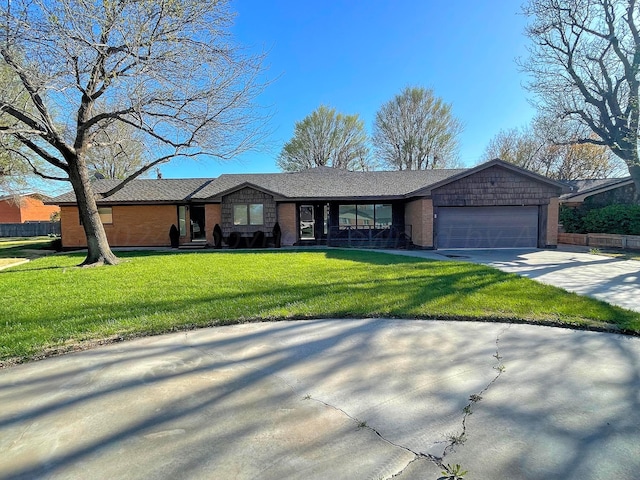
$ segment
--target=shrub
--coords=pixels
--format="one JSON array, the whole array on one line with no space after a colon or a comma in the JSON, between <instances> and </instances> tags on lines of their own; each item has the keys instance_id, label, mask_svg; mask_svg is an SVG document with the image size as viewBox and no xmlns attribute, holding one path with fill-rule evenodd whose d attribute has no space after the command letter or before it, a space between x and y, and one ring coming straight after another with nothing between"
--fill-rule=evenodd
<instances>
[{"instance_id":1,"label":"shrub","mask_svg":"<svg viewBox=\"0 0 640 480\"><path fill-rule=\"evenodd\" d=\"M222 230L219 224L216 223L213 230L214 248L218 249L222 248L223 234Z\"/></svg>"},{"instance_id":2,"label":"shrub","mask_svg":"<svg viewBox=\"0 0 640 480\"><path fill-rule=\"evenodd\" d=\"M227 239L227 243L229 247L233 249L238 248L242 248L244 245L244 240L239 232L233 232L230 233Z\"/></svg>"},{"instance_id":3,"label":"shrub","mask_svg":"<svg viewBox=\"0 0 640 480\"><path fill-rule=\"evenodd\" d=\"M281 248L281 239L282 235L281 228L278 222L276 222L273 228L272 233L275 248Z\"/></svg>"},{"instance_id":4,"label":"shrub","mask_svg":"<svg viewBox=\"0 0 640 480\"><path fill-rule=\"evenodd\" d=\"M58 252L61 252L63 248L61 238L57 237L59 238L55 238L51 243L51 247L50 248Z\"/></svg>"},{"instance_id":5,"label":"shrub","mask_svg":"<svg viewBox=\"0 0 640 480\"><path fill-rule=\"evenodd\" d=\"M585 216L584 221L584 227L588 232L601 233L635 235L640 235L640 205L611 205L606 207L589 211Z\"/></svg>"},{"instance_id":6,"label":"shrub","mask_svg":"<svg viewBox=\"0 0 640 480\"><path fill-rule=\"evenodd\" d=\"M169 234L170 242L172 248L178 248L179 244L179 231L175 224L173 224L170 228Z\"/></svg>"},{"instance_id":7,"label":"shrub","mask_svg":"<svg viewBox=\"0 0 640 480\"><path fill-rule=\"evenodd\" d=\"M584 218L587 212L580 208L572 208L564 206L561 206L559 212L559 220L562 224L565 232L570 233L587 233L584 224Z\"/></svg>"},{"instance_id":8,"label":"shrub","mask_svg":"<svg viewBox=\"0 0 640 480\"><path fill-rule=\"evenodd\" d=\"M252 248L260 248L265 247L265 235L263 231L257 230L259 231L254 232L249 245Z\"/></svg>"}]
</instances>

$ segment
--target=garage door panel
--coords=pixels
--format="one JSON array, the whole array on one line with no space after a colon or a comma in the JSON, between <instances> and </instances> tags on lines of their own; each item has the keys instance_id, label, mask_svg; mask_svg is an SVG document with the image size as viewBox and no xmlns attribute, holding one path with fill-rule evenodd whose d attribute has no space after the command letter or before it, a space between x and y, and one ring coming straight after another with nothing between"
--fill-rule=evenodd
<instances>
[{"instance_id":1,"label":"garage door panel","mask_svg":"<svg viewBox=\"0 0 640 480\"><path fill-rule=\"evenodd\" d=\"M436 221L437 231L437 248L536 248L538 241L538 208L534 206L527 207L440 207Z\"/></svg>"}]
</instances>

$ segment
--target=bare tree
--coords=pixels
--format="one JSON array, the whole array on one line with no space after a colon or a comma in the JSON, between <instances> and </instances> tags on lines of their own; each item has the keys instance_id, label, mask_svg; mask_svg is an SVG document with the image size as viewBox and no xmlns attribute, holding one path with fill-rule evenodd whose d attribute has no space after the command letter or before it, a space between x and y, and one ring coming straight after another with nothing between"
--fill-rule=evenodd
<instances>
[{"instance_id":1,"label":"bare tree","mask_svg":"<svg viewBox=\"0 0 640 480\"><path fill-rule=\"evenodd\" d=\"M107 123L96 135L93 143L87 154L87 164L91 175L102 178L117 179L125 179L153 161L153 152L148 151L137 129L128 124L122 123Z\"/></svg>"},{"instance_id":2,"label":"bare tree","mask_svg":"<svg viewBox=\"0 0 640 480\"><path fill-rule=\"evenodd\" d=\"M344 115L329 107L322 105L313 112L295 125L294 136L284 146L277 161L278 166L285 171L297 171L320 166L326 166L351 170L372 170L372 164L369 158L369 151L366 144L367 138L363 122L358 115Z\"/></svg>"},{"instance_id":3,"label":"bare tree","mask_svg":"<svg viewBox=\"0 0 640 480\"><path fill-rule=\"evenodd\" d=\"M533 79L528 88L537 95L539 108L547 115L564 121L569 120L587 128L590 134L584 134L584 128L579 128L580 136L565 138L563 142L606 146L625 163L636 186L636 192L640 193L639 123L640 51L640 7L635 0L529 0L523 11L532 19L526 33L532 42L529 59L520 63L523 69L531 74Z\"/></svg>"},{"instance_id":4,"label":"bare tree","mask_svg":"<svg viewBox=\"0 0 640 480\"><path fill-rule=\"evenodd\" d=\"M419 87L407 87L398 95L381 107L376 115L372 142L377 156L387 167L397 170L419 170L448 167L456 163L458 152L458 136L462 130L462 125L452 114L452 106L434 95L432 90Z\"/></svg>"},{"instance_id":5,"label":"bare tree","mask_svg":"<svg viewBox=\"0 0 640 480\"><path fill-rule=\"evenodd\" d=\"M4 138L0 135L0 196L6 196L15 194L19 192L28 185L27 181L29 170L25 164L18 158L11 154L11 150L16 148L19 144L13 138ZM0 65L0 83L3 88L3 96L11 98L13 103L18 104L24 104L26 98L23 93L19 80L10 69ZM0 127L9 125L9 120L0 113ZM2 148L2 144L6 142L9 148Z\"/></svg>"},{"instance_id":6,"label":"bare tree","mask_svg":"<svg viewBox=\"0 0 640 480\"><path fill-rule=\"evenodd\" d=\"M595 178L604 178L620 173L620 161L616 161L609 148L599 145L566 143L568 144L555 144L552 138L557 138L557 128L552 128L548 122L543 119L538 118L530 125L524 128L516 128L500 131L489 143L480 161L486 161L496 158L500 159L554 179L563 180L569 180Z\"/></svg>"},{"instance_id":7,"label":"bare tree","mask_svg":"<svg viewBox=\"0 0 640 480\"><path fill-rule=\"evenodd\" d=\"M87 240L88 253L83 265L114 264L118 261L109 246L96 206L97 196L92 189L89 172L90 152L98 148L106 133L124 127L134 129L155 156L102 197L111 195L137 176L174 157L196 157L204 155L227 159L251 147L259 140L262 115L253 102L261 90L262 56L248 56L230 42L228 30L233 17L227 0L208 2L197 0L121 0L93 2L78 0L10 0L0 8L0 55L3 65L18 78L27 102L22 103L0 90L0 101L2 145L44 178L69 181L74 191ZM41 160L58 171L55 175L41 170L35 160ZM19 148L11 147L6 138L17 141Z\"/></svg>"}]
</instances>

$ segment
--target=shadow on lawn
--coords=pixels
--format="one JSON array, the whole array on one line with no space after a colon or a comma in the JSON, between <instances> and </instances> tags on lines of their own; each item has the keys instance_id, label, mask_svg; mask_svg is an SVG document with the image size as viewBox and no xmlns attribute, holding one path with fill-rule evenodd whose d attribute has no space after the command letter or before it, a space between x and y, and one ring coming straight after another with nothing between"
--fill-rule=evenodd
<instances>
[{"instance_id":1,"label":"shadow on lawn","mask_svg":"<svg viewBox=\"0 0 640 480\"><path fill-rule=\"evenodd\" d=\"M495 343L489 339L504 327L495 325L482 341L464 325L435 323L373 320L343 322L319 320L219 330L217 336L203 331L120 345L0 371L0 393L4 405L0 417L0 478L74 477L99 466L104 477L186 478L215 476L216 472L234 468L238 478L251 478L261 471L263 478L311 478L305 468L315 467L317 473L337 466L330 446L346 439L367 439L349 444L349 453L337 462L357 462L365 448L383 441L340 412L330 411L335 421L320 425L308 422L328 412L324 405L304 400L305 395L327 401L405 446L421 451L451 435L448 425L431 416L434 405L449 405L441 414L456 424L469 397L478 390L460 391L450 372L475 372L479 384L492 377ZM619 336L573 332L562 335L536 335L532 329L530 336L503 333L500 342L508 369L468 421L469 441L458 450L477 452L477 460L463 464L477 478L504 478L507 470L525 472L529 479L548 478L551 467L554 478L594 480L604 472L589 469L599 462L623 470L617 479L640 469L636 438L640 415L640 363L638 346ZM566 373L595 361L610 362L616 377L608 385L592 384L580 376ZM384 466L392 465L400 450L387 444L376 465L360 465L361 478L375 478ZM406 361L416 365L416 372L428 372L441 381L438 389L430 389L423 377L401 373ZM529 402L514 403L509 392L530 390L531 385L539 386ZM394 402L399 397L422 417L433 421L409 421L412 411L395 411ZM477 431L477 416L492 419L505 430ZM506 455L485 456L495 445L511 445ZM562 353L535 369L527 369L526 364ZM447 344L446 355L437 355L426 347ZM529 457L546 451L545 461L536 464ZM553 451L542 447L558 444L563 448ZM615 392L615 409L607 398ZM538 399L565 399L548 404ZM597 419L587 412L601 412Z\"/></svg>"},{"instance_id":2,"label":"shadow on lawn","mask_svg":"<svg viewBox=\"0 0 640 480\"><path fill-rule=\"evenodd\" d=\"M202 327L257 320L308 318L394 317L401 318L432 318L461 320L516 321L523 319L500 303L500 297L492 294L494 286L507 280L522 283L523 287L508 292L509 301L536 307L537 303L558 304L558 310L549 314L549 320L539 322L555 325L558 314L569 316L574 313L565 309L566 292L548 287L540 287L542 298L536 299L524 283L529 280L479 265L442 262L446 270L433 270L429 267L437 262L427 262L414 258L380 254L352 255L359 252L331 252L332 258L350 260L355 262L380 261L376 266L411 264L417 267L403 271L403 275L370 278L367 274L370 270L364 264L354 268L361 269L355 281L327 277L320 281L314 277L306 283L287 284L255 278L245 281L242 289L226 290L214 282L205 284L196 292L176 296L167 291L145 299L124 294L108 301L100 297L89 296L60 310L48 309L46 313L47 323L42 323L40 311L17 312L12 324L37 327L43 341L52 344L75 339L62 337L60 332L73 332L75 338L99 338L115 334L127 337L150 335ZM638 318L637 314L619 309L603 302L585 300L597 305L603 322L614 323L624 328L634 328ZM26 328L20 343L28 344L30 328ZM471 295L476 297L477 306L467 300Z\"/></svg>"}]
</instances>

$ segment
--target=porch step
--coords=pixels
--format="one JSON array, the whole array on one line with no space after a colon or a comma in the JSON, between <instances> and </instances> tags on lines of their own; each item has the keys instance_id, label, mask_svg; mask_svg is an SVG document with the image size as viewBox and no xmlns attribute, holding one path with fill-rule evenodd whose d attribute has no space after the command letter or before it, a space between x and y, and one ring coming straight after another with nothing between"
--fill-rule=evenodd
<instances>
[{"instance_id":1,"label":"porch step","mask_svg":"<svg viewBox=\"0 0 640 480\"><path fill-rule=\"evenodd\" d=\"M190 243L185 243L179 246L179 249L188 250L204 249L207 245L206 242L188 242Z\"/></svg>"}]
</instances>

